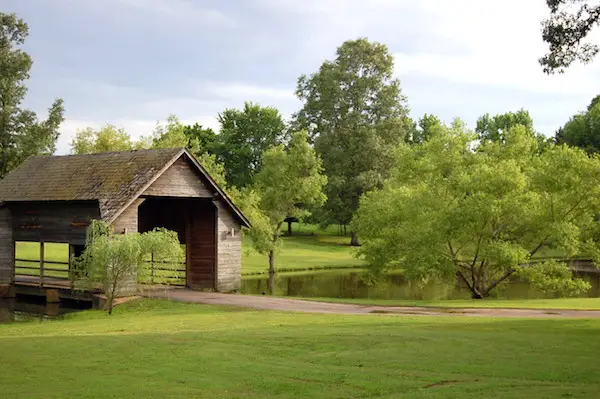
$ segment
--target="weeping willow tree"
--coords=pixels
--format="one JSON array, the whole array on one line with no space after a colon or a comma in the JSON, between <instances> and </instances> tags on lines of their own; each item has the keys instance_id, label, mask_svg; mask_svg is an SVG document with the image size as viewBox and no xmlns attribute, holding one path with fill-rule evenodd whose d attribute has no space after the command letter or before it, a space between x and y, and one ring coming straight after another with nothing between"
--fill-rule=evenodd
<instances>
[{"instance_id":1,"label":"weeping willow tree","mask_svg":"<svg viewBox=\"0 0 600 399\"><path fill-rule=\"evenodd\" d=\"M101 285L107 298L106 310L111 314L116 298L126 293L136 290L138 281L146 281L150 269L146 267L148 258L151 257L156 260L172 260L172 263L165 262L163 268L167 270L170 264L175 273L177 261L183 258L184 254L178 239L176 232L158 228L146 233L113 234L112 226L103 221L93 220L87 231L86 249L77 261L79 277L87 286Z\"/></svg>"}]
</instances>

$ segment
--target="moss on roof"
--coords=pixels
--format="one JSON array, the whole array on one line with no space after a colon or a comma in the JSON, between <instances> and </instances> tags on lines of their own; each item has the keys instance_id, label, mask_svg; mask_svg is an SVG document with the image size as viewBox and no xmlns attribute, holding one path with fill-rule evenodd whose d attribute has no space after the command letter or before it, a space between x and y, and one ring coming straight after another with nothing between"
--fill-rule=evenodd
<instances>
[{"instance_id":1,"label":"moss on roof","mask_svg":"<svg viewBox=\"0 0 600 399\"><path fill-rule=\"evenodd\" d=\"M142 150L135 151L63 156L44 156L30 158L0 181L0 202L98 200L102 218L108 220L125 205L144 187L153 180L162 169L177 156L182 153L182 148L170 149Z\"/></svg>"}]
</instances>

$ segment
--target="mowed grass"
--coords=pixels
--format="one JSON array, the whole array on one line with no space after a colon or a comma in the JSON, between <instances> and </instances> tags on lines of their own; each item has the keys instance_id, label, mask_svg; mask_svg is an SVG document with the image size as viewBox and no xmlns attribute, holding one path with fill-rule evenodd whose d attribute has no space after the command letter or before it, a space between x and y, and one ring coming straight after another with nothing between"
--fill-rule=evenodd
<instances>
[{"instance_id":1,"label":"mowed grass","mask_svg":"<svg viewBox=\"0 0 600 399\"><path fill-rule=\"evenodd\" d=\"M585 310L600 310L600 298L569 298L547 299L529 299L517 300L499 299L469 300L407 300L385 299L353 298L322 298L302 298L303 300L365 305L382 306L433 307L442 308L497 308L520 309L562 309Z\"/></svg>"},{"instance_id":2,"label":"mowed grass","mask_svg":"<svg viewBox=\"0 0 600 399\"><path fill-rule=\"evenodd\" d=\"M350 240L349 236L337 236L337 227L333 226L325 230L319 230L316 226L293 223L294 235L290 237L286 236L282 237L282 245L276 257L276 266L280 271L315 270L338 268L359 268L364 266L364 261L354 257L353 248L348 245ZM249 274L266 273L268 269L268 256L260 254L253 250L250 238L245 235L243 245L242 274ZM18 266L39 267L40 250L39 243L20 242L16 243L16 258L32 260L27 262L17 262L17 274L28 274L39 275L39 271L20 268ZM45 243L45 261L68 262L68 244L50 243ZM47 268L61 269L68 270L68 265L46 264ZM47 272L46 275L55 275L59 277L67 277L66 273L60 272Z\"/></svg>"},{"instance_id":3,"label":"mowed grass","mask_svg":"<svg viewBox=\"0 0 600 399\"><path fill-rule=\"evenodd\" d=\"M600 349L600 320L534 319L496 319L453 317L421 317L378 315L322 315L258 311L159 301L144 300L119 306L111 318L101 311L88 311L71 315L63 321L19 323L0 325L0 361L4 366L0 378L2 397L13 398L400 398L597 398L600 391L600 362L596 359Z\"/></svg>"}]
</instances>

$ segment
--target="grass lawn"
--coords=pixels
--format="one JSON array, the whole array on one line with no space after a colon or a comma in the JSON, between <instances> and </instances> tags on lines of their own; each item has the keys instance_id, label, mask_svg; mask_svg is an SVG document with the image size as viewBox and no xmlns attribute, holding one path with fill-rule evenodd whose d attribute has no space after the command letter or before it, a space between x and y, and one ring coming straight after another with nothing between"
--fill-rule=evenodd
<instances>
[{"instance_id":1,"label":"grass lawn","mask_svg":"<svg viewBox=\"0 0 600 399\"><path fill-rule=\"evenodd\" d=\"M533 320L444 317L416 317L291 314L143 300L118 307L112 318L97 310L70 315L63 321L19 323L0 325L1 396L8 398L373 398L597 398L600 391L600 363L597 358L600 348L600 320L537 319Z\"/></svg>"},{"instance_id":2,"label":"grass lawn","mask_svg":"<svg viewBox=\"0 0 600 399\"><path fill-rule=\"evenodd\" d=\"M282 237L282 246L276 258L276 266L280 272L295 270L309 270L331 268L358 268L364 265L364 261L353 257L353 248L347 245L348 237L344 237L324 235L299 235L288 237ZM243 274L262 272L266 273L268 269L268 257L253 251L245 251L242 266ZM251 244L249 238L245 236L244 248L250 248Z\"/></svg>"},{"instance_id":3,"label":"grass lawn","mask_svg":"<svg viewBox=\"0 0 600 399\"><path fill-rule=\"evenodd\" d=\"M402 300L388 299L350 298L301 298L305 300L366 305L385 306L415 306L430 307L453 308L502 308L525 309L564 309L587 310L596 310L600 309L600 298L576 298L542 299L506 300L507 299L463 300Z\"/></svg>"},{"instance_id":4,"label":"grass lawn","mask_svg":"<svg viewBox=\"0 0 600 399\"><path fill-rule=\"evenodd\" d=\"M348 246L350 237L337 236L337 227L333 226L326 230L319 230L316 226L294 223L293 227L295 235L282 237L283 244L276 260L277 267L282 272L294 270L313 270L337 268L359 268L364 265L364 261L354 258L352 248ZM16 246L16 258L32 260L28 262L17 262L17 273L39 275L39 271L19 268L21 266L39 267L39 243L18 242ZM251 250L251 243L247 235L244 239L243 266L243 274L267 273L268 268L268 257ZM67 244L45 243L45 261L68 261L68 248ZM45 267L68 270L67 265L47 264ZM59 277L67 277L67 273L55 272L47 272L47 275L55 275Z\"/></svg>"}]
</instances>

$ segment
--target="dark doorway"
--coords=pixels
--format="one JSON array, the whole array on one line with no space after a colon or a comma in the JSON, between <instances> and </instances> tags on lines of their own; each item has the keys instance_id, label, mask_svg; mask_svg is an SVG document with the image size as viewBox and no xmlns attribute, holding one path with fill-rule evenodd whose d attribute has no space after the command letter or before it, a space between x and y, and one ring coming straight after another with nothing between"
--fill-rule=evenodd
<instances>
[{"instance_id":1,"label":"dark doorway","mask_svg":"<svg viewBox=\"0 0 600 399\"><path fill-rule=\"evenodd\" d=\"M216 239L216 208L210 199L196 199L149 197L138 207L138 231L142 233L149 231L157 227L162 227L177 232L179 240L186 247L186 286L195 289L214 289L216 285L216 256L217 252Z\"/></svg>"}]
</instances>

